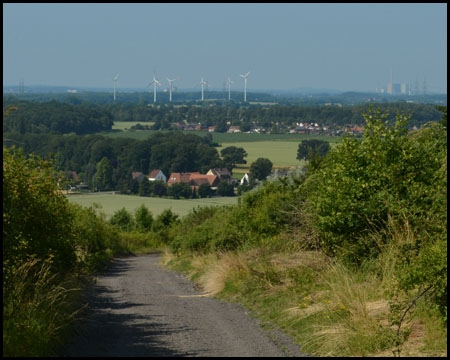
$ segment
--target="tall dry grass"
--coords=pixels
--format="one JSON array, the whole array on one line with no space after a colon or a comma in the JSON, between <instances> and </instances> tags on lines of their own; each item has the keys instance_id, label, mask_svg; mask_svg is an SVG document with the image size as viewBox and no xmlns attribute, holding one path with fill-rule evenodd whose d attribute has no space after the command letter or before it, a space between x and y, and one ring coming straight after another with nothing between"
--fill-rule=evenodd
<instances>
[{"instance_id":1,"label":"tall dry grass","mask_svg":"<svg viewBox=\"0 0 450 360\"><path fill-rule=\"evenodd\" d=\"M47 261L40 261L36 259L31 259L17 268L12 277L8 281L8 285L3 294L3 356L41 356L56 355L68 326L81 309L76 300L80 290L73 280L62 280L50 271L51 263Z\"/></svg>"}]
</instances>

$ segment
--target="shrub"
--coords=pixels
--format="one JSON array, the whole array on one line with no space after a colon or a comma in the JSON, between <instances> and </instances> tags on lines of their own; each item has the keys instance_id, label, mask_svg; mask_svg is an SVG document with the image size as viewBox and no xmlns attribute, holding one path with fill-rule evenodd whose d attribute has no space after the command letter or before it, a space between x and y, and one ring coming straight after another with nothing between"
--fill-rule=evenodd
<instances>
[{"instance_id":1,"label":"shrub","mask_svg":"<svg viewBox=\"0 0 450 360\"><path fill-rule=\"evenodd\" d=\"M366 124L363 141L350 136L345 138L324 160L308 179L304 189L308 195L308 206L311 214L315 216L315 225L322 232L323 248L329 254L345 252L357 262L379 253L380 248L365 236L368 232L384 229L389 215L399 218L406 214L408 220L418 225L427 218L434 206L428 196L437 197L438 203L442 204L443 199L434 188L437 177L436 173L441 167L446 156L446 148L442 129L437 131L440 135L433 142L417 141L418 136L408 134L407 128L408 116L398 115L394 126L389 126L384 120L387 116L376 112L365 115Z\"/></svg>"},{"instance_id":2,"label":"shrub","mask_svg":"<svg viewBox=\"0 0 450 360\"><path fill-rule=\"evenodd\" d=\"M134 227L134 220L132 214L129 212L124 208L121 209L116 211L112 216L109 222L113 225L117 225L120 230L125 231L131 231Z\"/></svg>"},{"instance_id":3,"label":"shrub","mask_svg":"<svg viewBox=\"0 0 450 360\"><path fill-rule=\"evenodd\" d=\"M153 216L152 214L144 204L143 203L140 207L135 210L135 223L136 229L140 232L146 232L150 231L153 223Z\"/></svg>"},{"instance_id":4,"label":"shrub","mask_svg":"<svg viewBox=\"0 0 450 360\"><path fill-rule=\"evenodd\" d=\"M113 254L121 253L125 250L120 244L117 229L105 220L102 216L98 215L95 209L91 207L87 208L77 204L71 204L74 212L74 235L76 239L77 248L78 262L82 270L89 271L97 270L103 267L109 260Z\"/></svg>"},{"instance_id":5,"label":"shrub","mask_svg":"<svg viewBox=\"0 0 450 360\"><path fill-rule=\"evenodd\" d=\"M10 272L30 258L37 258L41 260L52 259L52 271L65 273L70 270L76 262L74 235L72 231L73 227L73 216L69 202L63 194L58 191L56 172L53 168L52 163L32 154L26 157L21 149L9 151L4 146L3 151L3 267L4 282L8 277Z\"/></svg>"},{"instance_id":6,"label":"shrub","mask_svg":"<svg viewBox=\"0 0 450 360\"><path fill-rule=\"evenodd\" d=\"M397 114L395 124L391 126L385 120L388 115L382 115L377 110L364 115L367 123L362 141L352 137L345 137L341 144L331 151L317 168L313 168L302 189L307 194L306 207L320 236L322 249L329 255L337 255L358 266L366 259L375 258L393 241L386 229L390 221L396 224L397 228L408 226L412 233L410 240L399 245L399 258L397 275L400 290L421 290L439 310L446 322L447 285L447 239L446 201L447 185L447 129L438 122L424 125L418 131L408 132L406 127L409 117ZM380 237L369 236L374 233L380 233Z\"/></svg>"}]
</instances>

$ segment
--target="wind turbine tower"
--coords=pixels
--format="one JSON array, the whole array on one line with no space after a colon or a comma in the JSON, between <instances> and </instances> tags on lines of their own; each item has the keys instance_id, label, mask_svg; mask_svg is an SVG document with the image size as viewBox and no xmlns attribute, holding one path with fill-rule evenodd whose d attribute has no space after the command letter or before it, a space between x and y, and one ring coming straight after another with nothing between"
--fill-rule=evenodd
<instances>
[{"instance_id":1,"label":"wind turbine tower","mask_svg":"<svg viewBox=\"0 0 450 360\"><path fill-rule=\"evenodd\" d=\"M116 91L117 85L119 74L117 73L114 77L113 79L114 83L114 102L116 102Z\"/></svg>"},{"instance_id":2,"label":"wind turbine tower","mask_svg":"<svg viewBox=\"0 0 450 360\"><path fill-rule=\"evenodd\" d=\"M169 101L172 102L172 82L177 80L175 79L171 79L167 78L167 79L169 83Z\"/></svg>"},{"instance_id":3,"label":"wind turbine tower","mask_svg":"<svg viewBox=\"0 0 450 360\"><path fill-rule=\"evenodd\" d=\"M201 99L203 102L204 98L204 86L206 86L209 84L205 81L204 80L202 76L200 84L201 85L202 95Z\"/></svg>"},{"instance_id":4,"label":"wind turbine tower","mask_svg":"<svg viewBox=\"0 0 450 360\"><path fill-rule=\"evenodd\" d=\"M155 74L154 72L153 76L153 80L149 83L148 87L149 86L152 84L154 85L154 104L156 101L156 87L157 85L161 86L161 83L156 79Z\"/></svg>"},{"instance_id":5,"label":"wind turbine tower","mask_svg":"<svg viewBox=\"0 0 450 360\"><path fill-rule=\"evenodd\" d=\"M231 95L230 97L231 93L230 91L231 87L231 83L232 85L233 81L232 82L229 76L228 77L228 82L227 80L228 88L228 98L229 102L231 99Z\"/></svg>"},{"instance_id":6,"label":"wind turbine tower","mask_svg":"<svg viewBox=\"0 0 450 360\"><path fill-rule=\"evenodd\" d=\"M246 72L248 73L244 75L240 75L243 79L244 77L244 102L246 102L246 92L247 82L247 78L250 73L251 72Z\"/></svg>"}]
</instances>

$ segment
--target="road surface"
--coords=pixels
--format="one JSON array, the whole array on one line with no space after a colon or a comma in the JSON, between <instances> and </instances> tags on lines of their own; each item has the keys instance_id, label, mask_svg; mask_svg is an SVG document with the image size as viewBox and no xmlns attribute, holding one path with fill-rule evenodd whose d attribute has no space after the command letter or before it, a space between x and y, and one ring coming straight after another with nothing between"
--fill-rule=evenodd
<instances>
[{"instance_id":1,"label":"road surface","mask_svg":"<svg viewBox=\"0 0 450 360\"><path fill-rule=\"evenodd\" d=\"M62 351L61 356L86 356L129 357L133 356L210 357L222 356L245 357L276 357L305 356L289 338L277 330L262 330L258 320L248 315L242 306L207 297L197 290L193 283L178 273L165 269L158 263L160 254L147 255L114 259L112 266L102 275L98 277L96 283L90 290L87 296L89 307L82 324L79 337L73 338Z\"/></svg>"}]
</instances>

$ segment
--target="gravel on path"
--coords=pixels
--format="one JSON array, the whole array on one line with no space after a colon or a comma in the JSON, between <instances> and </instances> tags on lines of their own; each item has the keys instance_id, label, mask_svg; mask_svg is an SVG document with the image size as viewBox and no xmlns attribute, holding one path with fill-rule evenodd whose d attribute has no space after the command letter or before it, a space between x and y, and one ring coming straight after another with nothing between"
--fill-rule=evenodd
<instances>
[{"instance_id":1,"label":"gravel on path","mask_svg":"<svg viewBox=\"0 0 450 360\"><path fill-rule=\"evenodd\" d=\"M128 356L213 357L217 356L250 357L273 357L308 356L301 353L298 345L294 344L291 339L278 330L263 330L258 320L250 316L242 306L205 296L195 288L195 284L179 273L165 269L159 264L160 254L115 258L112 265L105 273L98 277L87 295L89 306L78 337L72 339L63 350L62 356L92 356L123 357Z\"/></svg>"}]
</instances>

